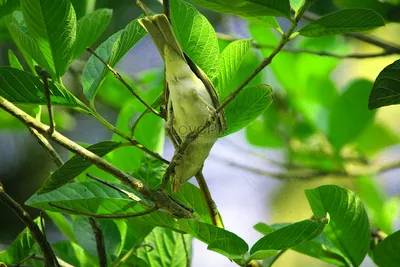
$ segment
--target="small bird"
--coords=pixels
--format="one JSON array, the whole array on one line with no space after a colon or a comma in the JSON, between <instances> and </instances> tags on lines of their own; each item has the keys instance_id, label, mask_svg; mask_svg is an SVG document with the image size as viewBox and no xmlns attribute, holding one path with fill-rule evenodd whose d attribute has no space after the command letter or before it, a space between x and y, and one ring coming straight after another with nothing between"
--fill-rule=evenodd
<instances>
[{"instance_id":1,"label":"small bird","mask_svg":"<svg viewBox=\"0 0 400 267\"><path fill-rule=\"evenodd\" d=\"M166 79L168 91L166 94L167 114L166 131L170 133L170 136L175 147L175 158L179 144L183 143L190 134L202 128L208 120L213 120L208 128L201 131L197 138L188 145L175 168L171 176L172 182L172 193L177 192L182 184L194 176L201 170L203 165L219 135L224 131L226 127L225 116L223 112L216 114L216 109L219 104L218 96L214 87L211 82L203 72L196 65L192 64L192 69L188 63L189 58L186 57L179 44L174 34L168 19L164 14L160 14L139 19L139 23L145 28L153 40L163 59L165 64Z\"/></svg>"}]
</instances>

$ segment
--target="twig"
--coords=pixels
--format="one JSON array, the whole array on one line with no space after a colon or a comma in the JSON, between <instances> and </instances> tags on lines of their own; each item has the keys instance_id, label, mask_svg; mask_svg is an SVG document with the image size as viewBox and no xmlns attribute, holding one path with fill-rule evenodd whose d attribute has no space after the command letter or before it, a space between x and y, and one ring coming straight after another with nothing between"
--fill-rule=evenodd
<instances>
[{"instance_id":1,"label":"twig","mask_svg":"<svg viewBox=\"0 0 400 267\"><path fill-rule=\"evenodd\" d=\"M382 57L397 54L389 51L378 52L376 53L364 53L342 54L338 54L325 51L317 51L305 49L301 49L285 48L285 47L280 50L282 51L297 54L303 53L316 55L319 56L324 56L337 58L342 59L366 59L371 58ZM217 33L217 37L222 40L231 41L235 41L240 39L232 36L221 33ZM253 41L252 46L257 49L272 49L275 47L272 45L260 44Z\"/></svg>"},{"instance_id":2,"label":"twig","mask_svg":"<svg viewBox=\"0 0 400 267\"><path fill-rule=\"evenodd\" d=\"M216 205L213 199L210 191L204 177L202 170L200 170L196 175L195 177L200 187L200 190L206 203L207 208L209 212L210 217L212 224L218 227L223 228L224 228L223 223Z\"/></svg>"},{"instance_id":3,"label":"twig","mask_svg":"<svg viewBox=\"0 0 400 267\"><path fill-rule=\"evenodd\" d=\"M148 7L139 0L136 0L136 4L142 11L145 16L150 16L152 12L151 11Z\"/></svg>"},{"instance_id":4,"label":"twig","mask_svg":"<svg viewBox=\"0 0 400 267\"><path fill-rule=\"evenodd\" d=\"M110 72L112 72L116 79L117 79L134 95L141 103L147 107L147 109L154 113L156 115L160 117L161 117L160 113L142 99L133 89L122 77L117 71L116 71L103 59L91 48L90 47L86 49L86 50L92 54L97 58L108 68Z\"/></svg>"},{"instance_id":5,"label":"twig","mask_svg":"<svg viewBox=\"0 0 400 267\"><path fill-rule=\"evenodd\" d=\"M90 223L92 227L93 232L95 236L96 244L97 251L99 260L99 266L102 267L107 267L107 257L105 247L103 232L102 233L101 225L93 218L89 218Z\"/></svg>"},{"instance_id":6,"label":"twig","mask_svg":"<svg viewBox=\"0 0 400 267\"><path fill-rule=\"evenodd\" d=\"M55 127L55 123L54 123L52 106L51 101L50 92L48 82L48 74L46 70L45 69L41 69L40 73L39 73L42 79L43 83L44 92L46 99L48 112L49 118L49 126L50 124L49 132L50 136L54 131Z\"/></svg>"},{"instance_id":7,"label":"twig","mask_svg":"<svg viewBox=\"0 0 400 267\"><path fill-rule=\"evenodd\" d=\"M58 262L52 250L52 249L43 233L38 226L33 220L29 214L14 200L6 193L2 184L0 182L0 200L4 202L8 207L12 209L17 216L24 222L31 232L36 241L40 247L43 253L45 260L45 266L48 267L59 266Z\"/></svg>"},{"instance_id":8,"label":"twig","mask_svg":"<svg viewBox=\"0 0 400 267\"><path fill-rule=\"evenodd\" d=\"M63 161L59 155L55 150L54 148L44 136L36 131L35 129L29 128L28 128L33 136L37 139L38 143L46 150L53 161L56 165L58 167L62 166L63 165Z\"/></svg>"},{"instance_id":9,"label":"twig","mask_svg":"<svg viewBox=\"0 0 400 267\"><path fill-rule=\"evenodd\" d=\"M50 136L48 133L49 126L46 125L38 121L4 98L0 96L0 107L26 125L35 129L40 133L50 138L54 141L70 151L81 156L99 168L114 176L137 192L143 195L147 199L155 203L158 207L163 208L170 212L174 216L178 218L188 218L195 219L196 217L191 213L173 201L169 199L169 197L162 192L150 188L140 180L135 178L123 171L117 168L102 158L84 148L56 131Z\"/></svg>"},{"instance_id":10,"label":"twig","mask_svg":"<svg viewBox=\"0 0 400 267\"><path fill-rule=\"evenodd\" d=\"M171 22L170 7L170 1L168 0L163 0L164 13L170 22Z\"/></svg>"},{"instance_id":11,"label":"twig","mask_svg":"<svg viewBox=\"0 0 400 267\"><path fill-rule=\"evenodd\" d=\"M138 217L142 216L147 215L160 209L156 206L144 211L135 213L133 214L110 215L92 214L80 211L78 211L64 207L59 206L50 202L48 204L53 207L57 208L61 210L67 211L67 212L80 215L90 217L101 219L122 219Z\"/></svg>"}]
</instances>

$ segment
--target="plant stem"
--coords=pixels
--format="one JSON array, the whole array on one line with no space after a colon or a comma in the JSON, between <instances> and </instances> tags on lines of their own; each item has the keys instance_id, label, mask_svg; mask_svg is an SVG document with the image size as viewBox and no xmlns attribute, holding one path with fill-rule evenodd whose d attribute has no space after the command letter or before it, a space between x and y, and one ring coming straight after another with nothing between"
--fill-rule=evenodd
<instances>
[{"instance_id":1,"label":"plant stem","mask_svg":"<svg viewBox=\"0 0 400 267\"><path fill-rule=\"evenodd\" d=\"M36 129L29 128L29 129L31 133L37 140L40 145L46 150L53 161L56 165L57 167L61 167L63 165L63 161L59 155L55 150L53 147L46 138L35 130Z\"/></svg>"},{"instance_id":2,"label":"plant stem","mask_svg":"<svg viewBox=\"0 0 400 267\"><path fill-rule=\"evenodd\" d=\"M53 117L53 111L52 107L51 100L50 92L48 82L48 74L46 70L42 69L40 72L40 75L42 79L43 83L44 92L46 99L48 112L49 118L49 123L50 127L49 130L49 134L51 134L54 132L55 126L54 120Z\"/></svg>"},{"instance_id":3,"label":"plant stem","mask_svg":"<svg viewBox=\"0 0 400 267\"><path fill-rule=\"evenodd\" d=\"M45 236L38 226L33 220L29 214L13 199L6 193L2 184L0 182L0 200L4 202L8 207L12 209L17 216L24 222L31 232L36 241L40 247L43 253L45 261L45 266L48 267L59 266L58 262L51 247L48 242Z\"/></svg>"},{"instance_id":4,"label":"plant stem","mask_svg":"<svg viewBox=\"0 0 400 267\"><path fill-rule=\"evenodd\" d=\"M96 244L97 251L99 260L99 266L102 267L107 267L107 259L105 247L103 232L102 233L101 225L93 218L89 218L89 221L92 227L93 232L95 236Z\"/></svg>"}]
</instances>

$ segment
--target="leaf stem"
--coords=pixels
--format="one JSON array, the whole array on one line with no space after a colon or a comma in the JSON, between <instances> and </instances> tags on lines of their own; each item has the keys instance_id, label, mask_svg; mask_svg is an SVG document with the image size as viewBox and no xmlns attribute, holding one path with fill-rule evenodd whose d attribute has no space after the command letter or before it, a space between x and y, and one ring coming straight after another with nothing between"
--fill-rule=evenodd
<instances>
[{"instance_id":1,"label":"leaf stem","mask_svg":"<svg viewBox=\"0 0 400 267\"><path fill-rule=\"evenodd\" d=\"M43 82L44 93L46 98L48 112L49 118L49 126L50 124L49 133L50 135L54 132L55 126L53 115L53 111L51 101L50 92L48 82L48 74L46 70L41 68L40 73L39 73Z\"/></svg>"},{"instance_id":2,"label":"leaf stem","mask_svg":"<svg viewBox=\"0 0 400 267\"><path fill-rule=\"evenodd\" d=\"M97 251L99 260L99 266L102 267L107 267L107 258L105 246L104 238L101 226L94 218L89 218L89 221L92 227L93 232L95 236L96 244Z\"/></svg>"},{"instance_id":3,"label":"leaf stem","mask_svg":"<svg viewBox=\"0 0 400 267\"><path fill-rule=\"evenodd\" d=\"M59 155L55 150L54 148L44 136L39 133L34 129L30 128L28 128L31 133L37 140L40 145L46 150L53 161L56 165L57 167L61 167L63 165L63 161Z\"/></svg>"}]
</instances>

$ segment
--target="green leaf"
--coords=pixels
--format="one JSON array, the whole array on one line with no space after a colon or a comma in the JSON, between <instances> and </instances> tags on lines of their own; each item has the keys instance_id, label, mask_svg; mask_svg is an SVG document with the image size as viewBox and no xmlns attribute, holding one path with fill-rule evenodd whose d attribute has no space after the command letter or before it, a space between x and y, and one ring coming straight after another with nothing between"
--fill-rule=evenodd
<instances>
[{"instance_id":1,"label":"green leaf","mask_svg":"<svg viewBox=\"0 0 400 267\"><path fill-rule=\"evenodd\" d=\"M182 48L189 57L191 59L200 67L211 80L218 75L219 63L219 51L218 42L215 31L209 21L198 11L191 5L182 0L171 0L171 21L174 32Z\"/></svg>"},{"instance_id":2,"label":"green leaf","mask_svg":"<svg viewBox=\"0 0 400 267\"><path fill-rule=\"evenodd\" d=\"M11 13L20 6L20 1L16 0L0 0L0 18L2 18Z\"/></svg>"},{"instance_id":3,"label":"green leaf","mask_svg":"<svg viewBox=\"0 0 400 267\"><path fill-rule=\"evenodd\" d=\"M233 14L243 16L272 16L285 17L290 18L290 5L289 0L271 0L267 1L261 0L250 0L246 1L238 0L230 0L232 1L224 0L191 0L196 4L200 6L217 12L224 13Z\"/></svg>"},{"instance_id":4,"label":"green leaf","mask_svg":"<svg viewBox=\"0 0 400 267\"><path fill-rule=\"evenodd\" d=\"M400 256L398 252L399 250L400 252L400 231L398 231L386 237L374 250L373 253L374 260L376 264L380 267L397 267L399 264L400 260Z\"/></svg>"},{"instance_id":5,"label":"green leaf","mask_svg":"<svg viewBox=\"0 0 400 267\"><path fill-rule=\"evenodd\" d=\"M21 64L16 56L13 51L9 49L8 52L8 57L9 63L12 68L18 69L22 71L23 71L23 68Z\"/></svg>"},{"instance_id":6,"label":"green leaf","mask_svg":"<svg viewBox=\"0 0 400 267\"><path fill-rule=\"evenodd\" d=\"M73 232L72 225L63 214L56 212L46 211L47 217L48 215L55 225L56 225L63 235L71 241L76 243L77 242L75 236Z\"/></svg>"},{"instance_id":7,"label":"green leaf","mask_svg":"<svg viewBox=\"0 0 400 267\"><path fill-rule=\"evenodd\" d=\"M73 54L73 58L79 58L81 54L85 51L86 48L91 46L101 35L107 27L111 19L112 15L112 9L99 9L85 16L78 20L77 24L76 39L75 46Z\"/></svg>"},{"instance_id":8,"label":"green leaf","mask_svg":"<svg viewBox=\"0 0 400 267\"><path fill-rule=\"evenodd\" d=\"M398 0L383 0L379 1L375 0L333 0L333 3L337 6L342 9L347 8L364 8L371 9L381 14L384 18L386 20L398 22L400 21L399 13L399 9L395 6L393 4L399 3ZM388 3L392 1L392 4Z\"/></svg>"},{"instance_id":9,"label":"green leaf","mask_svg":"<svg viewBox=\"0 0 400 267\"><path fill-rule=\"evenodd\" d=\"M98 254L97 253L95 236L88 218L79 216L73 221L73 226L74 232L80 246L86 250L90 255L97 258ZM110 220L96 220L100 224L104 239L106 254L114 259L118 256L121 243L121 236L117 226L114 221Z\"/></svg>"},{"instance_id":10,"label":"green leaf","mask_svg":"<svg viewBox=\"0 0 400 267\"><path fill-rule=\"evenodd\" d=\"M80 18L89 13L93 12L94 8L95 10L96 2L98 0L70 0L75 10L77 18ZM100 3L98 3L98 5L103 5Z\"/></svg>"},{"instance_id":11,"label":"green leaf","mask_svg":"<svg viewBox=\"0 0 400 267\"><path fill-rule=\"evenodd\" d=\"M290 248L311 240L323 232L325 228L329 222L329 215L327 214L320 219L312 220L306 220L292 224L281 228L266 235L262 238L256 242L250 250L251 258L254 259L264 259L265 253L271 250L276 251Z\"/></svg>"},{"instance_id":12,"label":"green leaf","mask_svg":"<svg viewBox=\"0 0 400 267\"><path fill-rule=\"evenodd\" d=\"M243 18L251 23L258 24L262 24L265 28L265 26L268 27L278 30L280 32L282 32L282 29L281 29L279 24L275 18L276 17L270 16L254 16L250 17L243 17Z\"/></svg>"},{"instance_id":13,"label":"green leaf","mask_svg":"<svg viewBox=\"0 0 400 267\"><path fill-rule=\"evenodd\" d=\"M376 79L371 92L368 105L369 109L373 109L389 105L400 104L400 61L399 59L382 70Z\"/></svg>"},{"instance_id":14,"label":"green leaf","mask_svg":"<svg viewBox=\"0 0 400 267\"><path fill-rule=\"evenodd\" d=\"M129 50L139 41L145 36L146 32L138 23L137 18L131 22L122 30L116 33L110 37L97 48L95 52L113 68ZM89 59L83 71L83 79L82 83L85 96L92 102L93 102L98 89L101 84L109 72L109 71L99 59L92 55Z\"/></svg>"},{"instance_id":15,"label":"green leaf","mask_svg":"<svg viewBox=\"0 0 400 267\"><path fill-rule=\"evenodd\" d=\"M261 147L278 148L283 146L284 142L281 136L268 127L265 121L258 119L249 124L245 131L247 141L252 145Z\"/></svg>"},{"instance_id":16,"label":"green leaf","mask_svg":"<svg viewBox=\"0 0 400 267\"><path fill-rule=\"evenodd\" d=\"M226 117L228 129L223 135L225 136L233 133L245 127L254 120L258 117L268 108L272 101L272 91L270 86L266 85L256 85L254 86L247 86L228 104L224 110Z\"/></svg>"},{"instance_id":17,"label":"green leaf","mask_svg":"<svg viewBox=\"0 0 400 267\"><path fill-rule=\"evenodd\" d=\"M329 213L331 219L329 224L325 229L324 233L327 238L341 253L348 260L355 266L359 266L366 255L369 247L370 237L370 230L368 217L361 201L353 192L335 185L326 185L305 191L308 200L315 216L322 216L326 213Z\"/></svg>"},{"instance_id":18,"label":"green leaf","mask_svg":"<svg viewBox=\"0 0 400 267\"><path fill-rule=\"evenodd\" d=\"M216 88L219 95L223 100L229 93L236 88L228 88L229 84L235 76L236 73L239 69L247 53L250 48L252 43L252 39L246 39L244 40L238 40L231 43L223 50L220 56L220 64L218 77L216 79Z\"/></svg>"},{"instance_id":19,"label":"green leaf","mask_svg":"<svg viewBox=\"0 0 400 267\"><path fill-rule=\"evenodd\" d=\"M290 4L292 8L296 11L298 11L303 4L304 4L305 0L290 0Z\"/></svg>"},{"instance_id":20,"label":"green leaf","mask_svg":"<svg viewBox=\"0 0 400 267\"><path fill-rule=\"evenodd\" d=\"M210 224L203 223L195 220L181 219L177 222L180 228L192 236L209 245L208 249L212 250L225 256L232 259L236 259L243 256L248 250L248 246L246 242L234 233L228 231Z\"/></svg>"},{"instance_id":21,"label":"green leaf","mask_svg":"<svg viewBox=\"0 0 400 267\"><path fill-rule=\"evenodd\" d=\"M171 230L157 227L145 238L144 243L151 245L153 248L150 252L148 247L144 246L137 249L136 255L140 258L144 260L150 267L187 267L187 262L185 248L190 254L191 250L191 240L190 236L174 232Z\"/></svg>"},{"instance_id":22,"label":"green leaf","mask_svg":"<svg viewBox=\"0 0 400 267\"><path fill-rule=\"evenodd\" d=\"M83 172L93 164L89 161L78 155L76 155L66 162L46 179L42 187L38 191L37 193L40 194L46 193L56 189L68 183L81 173ZM105 156L105 155L121 146L121 142L108 141L104 141L87 147L87 151L88 150L101 157Z\"/></svg>"},{"instance_id":23,"label":"green leaf","mask_svg":"<svg viewBox=\"0 0 400 267\"><path fill-rule=\"evenodd\" d=\"M33 104L46 105L47 103L46 98L43 92L43 83L41 78L20 70L9 67L0 67L0 95L4 97L11 102L19 104ZM55 105L60 105L86 110L86 106L60 85L49 80L48 83L51 94L51 102Z\"/></svg>"},{"instance_id":24,"label":"green leaf","mask_svg":"<svg viewBox=\"0 0 400 267\"><path fill-rule=\"evenodd\" d=\"M154 189L155 189L159 188L165 171L167 166L164 163L157 159L151 156L146 154L142 159L140 168L133 171L132 176L141 180L150 187Z\"/></svg>"},{"instance_id":25,"label":"green leaf","mask_svg":"<svg viewBox=\"0 0 400 267\"><path fill-rule=\"evenodd\" d=\"M59 242L52 244L52 248L58 258L74 266L89 267L98 265L98 260L93 257L89 254L81 247L74 242L64 241L59 241Z\"/></svg>"},{"instance_id":26,"label":"green leaf","mask_svg":"<svg viewBox=\"0 0 400 267\"><path fill-rule=\"evenodd\" d=\"M122 257L132 249L132 247L137 247L141 245L144 241L145 237L154 229L154 225L152 225L146 222L140 221L135 218L123 220L114 220L118 227L121 234L121 250L120 257Z\"/></svg>"},{"instance_id":27,"label":"green leaf","mask_svg":"<svg viewBox=\"0 0 400 267\"><path fill-rule=\"evenodd\" d=\"M55 74L55 79L60 78L65 72L72 59L76 35L76 19L75 12L69 0L61 0L57 1L47 0L21 0L21 6L25 21L27 25L29 34L35 39L51 69L47 70Z\"/></svg>"},{"instance_id":28,"label":"green leaf","mask_svg":"<svg viewBox=\"0 0 400 267\"><path fill-rule=\"evenodd\" d=\"M16 264L27 257L31 254L33 249L36 244L36 241L32 234L30 230L26 227L17 237L12 243L8 249L0 253L0 261L4 261L7 264ZM40 223L40 218L38 218L33 221L41 228Z\"/></svg>"},{"instance_id":29,"label":"green leaf","mask_svg":"<svg viewBox=\"0 0 400 267\"><path fill-rule=\"evenodd\" d=\"M311 22L299 30L299 34L310 37L317 37L331 35L338 35L346 34L354 32L358 32L367 31L375 28L380 27L385 25L383 18L376 12L372 10L366 9L345 9L324 16L317 20Z\"/></svg>"},{"instance_id":30,"label":"green leaf","mask_svg":"<svg viewBox=\"0 0 400 267\"><path fill-rule=\"evenodd\" d=\"M374 118L375 112L368 110L366 104L368 101L368 97L372 84L366 80L358 80L353 82L336 101L330 114L328 132L328 139L338 151L345 145L353 141L370 125Z\"/></svg>"}]
</instances>

